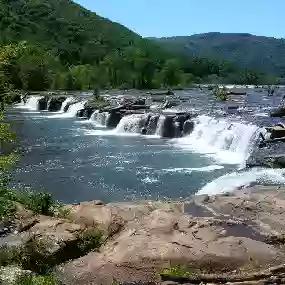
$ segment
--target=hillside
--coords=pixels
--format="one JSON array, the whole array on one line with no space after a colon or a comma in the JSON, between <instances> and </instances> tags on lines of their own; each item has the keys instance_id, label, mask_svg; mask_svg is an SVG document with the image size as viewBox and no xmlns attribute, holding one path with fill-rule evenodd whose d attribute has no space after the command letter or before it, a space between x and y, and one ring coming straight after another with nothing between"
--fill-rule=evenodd
<instances>
[{"instance_id":1,"label":"hillside","mask_svg":"<svg viewBox=\"0 0 285 285\"><path fill-rule=\"evenodd\" d=\"M103 88L154 88L184 86L196 82L207 82L242 83L253 84L264 81L264 76L248 70L242 70L227 62L220 61L204 58L191 57L170 51L151 40L145 39L123 26L101 17L70 0L2 0L0 4L0 62L7 78L5 80L18 89L36 90L51 89L85 90L99 86Z\"/></svg>"},{"instance_id":2,"label":"hillside","mask_svg":"<svg viewBox=\"0 0 285 285\"><path fill-rule=\"evenodd\" d=\"M198 34L190 36L180 37L160 38L154 39L170 50L182 52L192 56L207 56L230 61L243 67L250 68L276 74L280 76L285 76L285 40L247 34L234 34L212 33L208 33L204 34Z\"/></svg>"}]
</instances>

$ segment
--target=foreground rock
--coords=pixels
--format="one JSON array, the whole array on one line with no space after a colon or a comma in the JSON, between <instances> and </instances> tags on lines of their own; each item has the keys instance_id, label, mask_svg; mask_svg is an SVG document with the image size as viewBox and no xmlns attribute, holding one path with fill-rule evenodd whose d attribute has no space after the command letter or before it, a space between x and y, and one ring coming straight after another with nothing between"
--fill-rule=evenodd
<instances>
[{"instance_id":1,"label":"foreground rock","mask_svg":"<svg viewBox=\"0 0 285 285\"><path fill-rule=\"evenodd\" d=\"M149 210L132 220L125 220L124 226L110 239L106 243L98 253L92 253L79 259L62 266L57 270L64 284L111 284L114 279L120 282L136 282L140 281L147 282L160 282L157 272L162 268L168 267L170 262L174 264L185 264L198 274L211 272L220 273L232 272L238 269L242 272L280 264L285 260L283 252L272 244L268 244L260 233L257 239L244 233L239 226L241 223L239 217L230 219L223 217L216 217L209 212L211 217L196 217L192 215L182 214L178 209L163 209ZM236 226L241 233L236 236Z\"/></svg>"},{"instance_id":2,"label":"foreground rock","mask_svg":"<svg viewBox=\"0 0 285 285\"><path fill-rule=\"evenodd\" d=\"M256 284L275 284L276 280L285 280L285 239L283 233L285 229L285 189L277 186L263 187L259 186L234 192L210 197L206 195L194 197L187 203L175 202L169 203L142 201L138 203L113 203L105 205L100 201L93 201L66 206L70 212L67 220L42 216L31 216L29 212L21 221L17 237L21 239L30 256L28 269L35 271L44 263L54 267L57 276L63 284L113 284L114 280L120 284L169 284L161 282L169 280L175 284L185 283L194 284ZM99 250L94 247L84 251L80 246L82 232L91 229L99 229L105 233L106 240ZM175 265L185 266L193 273L187 277L158 274L161 270ZM49 245L42 248L34 245Z\"/></svg>"}]
</instances>

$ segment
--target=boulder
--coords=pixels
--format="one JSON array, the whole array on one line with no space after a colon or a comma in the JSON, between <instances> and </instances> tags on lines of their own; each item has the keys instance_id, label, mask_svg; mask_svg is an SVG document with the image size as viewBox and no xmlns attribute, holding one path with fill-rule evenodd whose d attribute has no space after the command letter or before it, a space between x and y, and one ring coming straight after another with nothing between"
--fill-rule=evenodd
<instances>
[{"instance_id":1,"label":"boulder","mask_svg":"<svg viewBox=\"0 0 285 285\"><path fill-rule=\"evenodd\" d=\"M53 97L49 102L48 111L50 111L55 112L60 111L62 104L66 99L66 97L61 96L59 97Z\"/></svg>"},{"instance_id":2,"label":"boulder","mask_svg":"<svg viewBox=\"0 0 285 285\"><path fill-rule=\"evenodd\" d=\"M148 121L148 123L146 129L146 134L149 135L154 135L156 131L157 125L159 119L159 115L151 115Z\"/></svg>"},{"instance_id":3,"label":"boulder","mask_svg":"<svg viewBox=\"0 0 285 285\"><path fill-rule=\"evenodd\" d=\"M162 126L161 135L161 137L166 138L175 138L176 128L174 124L174 120L173 122L174 117L172 116L166 116Z\"/></svg>"},{"instance_id":4,"label":"boulder","mask_svg":"<svg viewBox=\"0 0 285 285\"><path fill-rule=\"evenodd\" d=\"M81 203L77 205L69 205L70 213L69 219L74 222L82 225L85 227L97 227L103 230L108 233L108 236L112 236L121 230L124 225L124 221L118 212L115 207L111 207L107 205L95 205L92 201L90 202Z\"/></svg>"},{"instance_id":5,"label":"boulder","mask_svg":"<svg viewBox=\"0 0 285 285\"><path fill-rule=\"evenodd\" d=\"M83 118L90 119L91 115L93 114L96 109L97 108L91 107L85 107L84 109L78 110L76 116L80 118Z\"/></svg>"},{"instance_id":6,"label":"boulder","mask_svg":"<svg viewBox=\"0 0 285 285\"><path fill-rule=\"evenodd\" d=\"M40 98L38 102L38 109L41 110L47 110L48 108L48 103L50 98L49 96L45 96L41 98Z\"/></svg>"},{"instance_id":7,"label":"boulder","mask_svg":"<svg viewBox=\"0 0 285 285\"><path fill-rule=\"evenodd\" d=\"M116 128L123 116L121 112L114 109L110 111L110 115L107 121L106 126L110 128Z\"/></svg>"},{"instance_id":8,"label":"boulder","mask_svg":"<svg viewBox=\"0 0 285 285\"><path fill-rule=\"evenodd\" d=\"M160 269L168 266L170 262L176 264L187 264L193 269L198 270L202 268L206 272L229 272L254 264L261 266L275 263L284 257L283 253L270 245L244 237L236 237L228 235L221 222L214 219L196 218L174 212L156 210L145 216L140 221L128 223L123 231L107 242L100 253L93 253L68 263L58 268L58 275L64 284L111 284L113 279L119 282L155 282L157 278L157 273Z\"/></svg>"},{"instance_id":9,"label":"boulder","mask_svg":"<svg viewBox=\"0 0 285 285\"><path fill-rule=\"evenodd\" d=\"M271 117L281 117L285 116L285 107L278 107L280 108L276 108L271 111L270 114Z\"/></svg>"},{"instance_id":10,"label":"boulder","mask_svg":"<svg viewBox=\"0 0 285 285\"><path fill-rule=\"evenodd\" d=\"M183 135L188 135L192 133L194 129L195 124L194 122L190 120L186 120L183 125Z\"/></svg>"},{"instance_id":11,"label":"boulder","mask_svg":"<svg viewBox=\"0 0 285 285\"><path fill-rule=\"evenodd\" d=\"M277 125L273 127L267 127L266 129L270 134L270 139L273 139L285 137L285 130L284 126L280 125Z\"/></svg>"}]
</instances>

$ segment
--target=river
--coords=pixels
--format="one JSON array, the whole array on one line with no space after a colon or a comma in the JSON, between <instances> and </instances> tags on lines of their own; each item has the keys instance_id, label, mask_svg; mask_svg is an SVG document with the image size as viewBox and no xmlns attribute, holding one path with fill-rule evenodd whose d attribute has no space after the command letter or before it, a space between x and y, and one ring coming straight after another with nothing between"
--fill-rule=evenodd
<instances>
[{"instance_id":1,"label":"river","mask_svg":"<svg viewBox=\"0 0 285 285\"><path fill-rule=\"evenodd\" d=\"M37 111L37 96L30 97L26 104L20 104L8 110L6 119L11 122L18 135L22 154L20 161L15 170L12 183L13 187L26 187L41 191L45 190L51 193L61 202L68 203L99 199L105 202L144 199L186 199L195 194L213 194L233 190L238 187L255 183L284 183L283 171L279 170L254 169L246 170L244 164L255 148L261 127L272 122L268 115L270 108L278 104L285 93L280 89L274 97L268 97L266 92L246 88L247 96L235 96L228 103L217 103L207 91L188 90L176 92L180 97L189 98L179 109L198 113L193 133L186 137L171 139L160 139L158 130L155 135L143 136L137 133L137 127L140 119L139 115L124 117L115 129L108 129L104 126L105 116L94 114L87 122L75 117L76 111L82 108L83 103L74 104L65 114L62 110L58 112ZM233 105L238 105L239 109L232 113L224 110Z\"/></svg>"}]
</instances>

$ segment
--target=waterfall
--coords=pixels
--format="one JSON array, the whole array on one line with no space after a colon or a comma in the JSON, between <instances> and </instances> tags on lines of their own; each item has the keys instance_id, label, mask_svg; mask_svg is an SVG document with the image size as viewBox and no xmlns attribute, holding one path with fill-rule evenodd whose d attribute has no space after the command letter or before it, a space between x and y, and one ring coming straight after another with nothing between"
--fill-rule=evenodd
<instances>
[{"instance_id":1,"label":"waterfall","mask_svg":"<svg viewBox=\"0 0 285 285\"><path fill-rule=\"evenodd\" d=\"M99 126L106 126L109 116L110 118L110 113L108 112L101 112L98 110L96 110L91 116L89 120L89 122L94 122Z\"/></svg>"},{"instance_id":2,"label":"waterfall","mask_svg":"<svg viewBox=\"0 0 285 285\"><path fill-rule=\"evenodd\" d=\"M86 102L87 101L80 101L82 102L78 102L71 105L70 106L67 112L63 112L62 114L61 110L58 114L51 115L48 117L53 118L69 118L76 117L77 111L83 109ZM67 101L66 99L65 101Z\"/></svg>"},{"instance_id":3,"label":"waterfall","mask_svg":"<svg viewBox=\"0 0 285 285\"><path fill-rule=\"evenodd\" d=\"M217 119L206 116L200 116L196 119L194 131L187 137L176 139L174 141L177 146L201 153L208 154L219 160L223 163L234 164L244 164L250 153L255 139L259 133L259 128L254 125L228 121L225 119Z\"/></svg>"},{"instance_id":4,"label":"waterfall","mask_svg":"<svg viewBox=\"0 0 285 285\"><path fill-rule=\"evenodd\" d=\"M73 97L68 97L62 104L61 108L60 113L64 113L64 110L68 103L72 102L73 101Z\"/></svg>"},{"instance_id":5,"label":"waterfall","mask_svg":"<svg viewBox=\"0 0 285 285\"><path fill-rule=\"evenodd\" d=\"M25 104L24 102L18 104L15 106L16 108L27 109L33 111L37 111L38 109L38 101L43 97L37 96L29 96Z\"/></svg>"},{"instance_id":6,"label":"waterfall","mask_svg":"<svg viewBox=\"0 0 285 285\"><path fill-rule=\"evenodd\" d=\"M163 130L164 122L166 118L164 115L161 115L159 118L157 125L157 129L156 130L155 135L159 136L163 136L162 135Z\"/></svg>"},{"instance_id":7,"label":"waterfall","mask_svg":"<svg viewBox=\"0 0 285 285\"><path fill-rule=\"evenodd\" d=\"M141 129L144 127L146 122L147 116L146 114L131 114L133 115L128 115L123 117L116 128L116 133L141 133Z\"/></svg>"}]
</instances>

